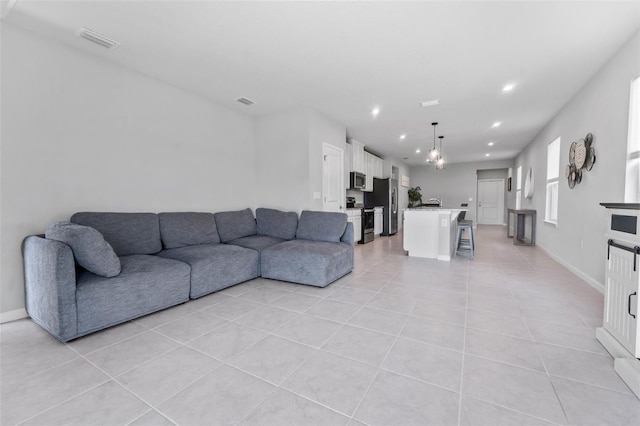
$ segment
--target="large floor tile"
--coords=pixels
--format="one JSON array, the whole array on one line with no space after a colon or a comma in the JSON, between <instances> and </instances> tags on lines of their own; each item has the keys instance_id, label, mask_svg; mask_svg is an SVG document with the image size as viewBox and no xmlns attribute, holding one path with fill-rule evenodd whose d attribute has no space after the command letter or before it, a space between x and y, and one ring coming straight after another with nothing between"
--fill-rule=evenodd
<instances>
[{"instance_id":1,"label":"large floor tile","mask_svg":"<svg viewBox=\"0 0 640 426\"><path fill-rule=\"evenodd\" d=\"M466 323L467 327L500 334L504 334L527 339L530 339L530 334L524 321L518 317L507 316L478 310L468 309L467 314Z\"/></svg>"},{"instance_id":2,"label":"large floor tile","mask_svg":"<svg viewBox=\"0 0 640 426\"><path fill-rule=\"evenodd\" d=\"M113 344L145 332L149 329L133 321L113 327L108 328L77 339L68 343L68 346L81 354L87 354Z\"/></svg>"},{"instance_id":3,"label":"large floor tile","mask_svg":"<svg viewBox=\"0 0 640 426\"><path fill-rule=\"evenodd\" d=\"M283 385L284 388L350 416L354 411L367 390L376 373L376 368L362 363L325 352L319 351L299 368L293 374Z\"/></svg>"},{"instance_id":4,"label":"large floor tile","mask_svg":"<svg viewBox=\"0 0 640 426\"><path fill-rule=\"evenodd\" d=\"M298 314L291 311L270 306L262 306L242 316L235 320L236 323L248 326L262 330L266 332L270 332L278 328L289 321L298 316Z\"/></svg>"},{"instance_id":5,"label":"large floor tile","mask_svg":"<svg viewBox=\"0 0 640 426\"><path fill-rule=\"evenodd\" d=\"M295 370L316 351L313 348L288 340L275 336L268 336L230 360L229 363L244 371L248 372L274 384L279 385Z\"/></svg>"},{"instance_id":6,"label":"large floor tile","mask_svg":"<svg viewBox=\"0 0 640 426\"><path fill-rule=\"evenodd\" d=\"M460 426L550 426L554 424L546 421L529 416L525 414L466 396L463 396L460 417Z\"/></svg>"},{"instance_id":7,"label":"large floor tile","mask_svg":"<svg viewBox=\"0 0 640 426\"><path fill-rule=\"evenodd\" d=\"M558 394L571 425L598 426L630 426L640 424L640 400L633 395L616 392L560 378L552 378L553 384Z\"/></svg>"},{"instance_id":8,"label":"large floor tile","mask_svg":"<svg viewBox=\"0 0 640 426\"><path fill-rule=\"evenodd\" d=\"M266 333L258 330L234 323L228 323L213 331L190 342L189 346L221 360L225 361L233 357L266 336Z\"/></svg>"},{"instance_id":9,"label":"large floor tile","mask_svg":"<svg viewBox=\"0 0 640 426\"><path fill-rule=\"evenodd\" d=\"M395 339L393 336L346 325L335 333L322 347L322 349L330 352L377 366L379 366L384 360Z\"/></svg>"},{"instance_id":10,"label":"large floor tile","mask_svg":"<svg viewBox=\"0 0 640 426\"><path fill-rule=\"evenodd\" d=\"M59 365L78 357L77 353L61 343L29 319L24 319L0 325L0 335L2 339L0 345L0 378L3 383L17 381Z\"/></svg>"},{"instance_id":11,"label":"large floor tile","mask_svg":"<svg viewBox=\"0 0 640 426\"><path fill-rule=\"evenodd\" d=\"M349 303L363 305L370 301L376 294L376 292L372 291L348 287L343 287L328 295L328 299L337 300Z\"/></svg>"},{"instance_id":12,"label":"large floor tile","mask_svg":"<svg viewBox=\"0 0 640 426\"><path fill-rule=\"evenodd\" d=\"M135 320L138 323L149 328L154 328L176 320L194 312L195 310L189 303L184 303L179 305L165 309L155 313L150 314Z\"/></svg>"},{"instance_id":13,"label":"large floor tile","mask_svg":"<svg viewBox=\"0 0 640 426\"><path fill-rule=\"evenodd\" d=\"M202 312L195 312L169 323L156 328L155 331L183 343L187 342L211 331L228 322L224 319Z\"/></svg>"},{"instance_id":14,"label":"large floor tile","mask_svg":"<svg viewBox=\"0 0 640 426\"><path fill-rule=\"evenodd\" d=\"M522 367L538 370L544 372L544 368L533 341L504 335L491 333L467 328L465 346L465 352L477 356Z\"/></svg>"},{"instance_id":15,"label":"large floor tile","mask_svg":"<svg viewBox=\"0 0 640 426\"><path fill-rule=\"evenodd\" d=\"M466 319L466 310L464 307L447 305L427 302L418 302L411 313L412 316L448 322L459 325L464 326Z\"/></svg>"},{"instance_id":16,"label":"large floor tile","mask_svg":"<svg viewBox=\"0 0 640 426\"><path fill-rule=\"evenodd\" d=\"M468 307L477 310L490 312L502 315L512 316L521 317L521 312L517 302L514 300L476 295L469 295L468 300Z\"/></svg>"},{"instance_id":17,"label":"large floor tile","mask_svg":"<svg viewBox=\"0 0 640 426\"><path fill-rule=\"evenodd\" d=\"M332 300L326 299L319 302L310 308L304 313L315 316L342 323L344 323L350 319L361 307L353 304Z\"/></svg>"},{"instance_id":18,"label":"large floor tile","mask_svg":"<svg viewBox=\"0 0 640 426\"><path fill-rule=\"evenodd\" d=\"M459 392L461 383L462 365L462 353L400 338L395 343L381 368L418 379Z\"/></svg>"},{"instance_id":19,"label":"large floor tile","mask_svg":"<svg viewBox=\"0 0 640 426\"><path fill-rule=\"evenodd\" d=\"M179 344L172 340L155 332L149 331L149 332L138 335L87 355L87 359L113 376L117 375L141 365L146 362L175 348Z\"/></svg>"},{"instance_id":20,"label":"large floor tile","mask_svg":"<svg viewBox=\"0 0 640 426\"><path fill-rule=\"evenodd\" d=\"M586 327L586 326L578 314L572 309L568 307L562 308L552 308L544 306L527 305L526 303L520 303L520 307L523 317L527 319L536 320L556 324L579 327Z\"/></svg>"},{"instance_id":21,"label":"large floor tile","mask_svg":"<svg viewBox=\"0 0 640 426\"><path fill-rule=\"evenodd\" d=\"M228 296L239 296L260 287L264 286L264 281L260 279L252 279L254 280L247 281L221 290L216 293L222 294Z\"/></svg>"},{"instance_id":22,"label":"large floor tile","mask_svg":"<svg viewBox=\"0 0 640 426\"><path fill-rule=\"evenodd\" d=\"M117 381L125 387L151 405L156 405L185 387L199 379L221 365L221 363L195 350L184 347L180 347L118 377Z\"/></svg>"},{"instance_id":23,"label":"large floor tile","mask_svg":"<svg viewBox=\"0 0 640 426\"><path fill-rule=\"evenodd\" d=\"M323 299L319 297L298 293L290 293L285 295L284 295L270 303L273 306L292 311L299 313L301 313L305 311Z\"/></svg>"},{"instance_id":24,"label":"large floor tile","mask_svg":"<svg viewBox=\"0 0 640 426\"><path fill-rule=\"evenodd\" d=\"M564 346L576 349L603 354L608 353L595 337L595 329L591 328L573 327L565 325L553 324L548 322L525 319L532 336L535 341Z\"/></svg>"},{"instance_id":25,"label":"large floor tile","mask_svg":"<svg viewBox=\"0 0 640 426\"><path fill-rule=\"evenodd\" d=\"M379 293L375 296L367 303L367 307L391 311L402 314L410 314L414 308L416 302L414 298L406 296L396 296L383 293Z\"/></svg>"},{"instance_id":26,"label":"large floor tile","mask_svg":"<svg viewBox=\"0 0 640 426\"><path fill-rule=\"evenodd\" d=\"M487 401L517 411L558 424L566 424L566 420L562 409L548 376L544 373L512 366L478 358L467 354L464 362L462 391L464 395Z\"/></svg>"},{"instance_id":27,"label":"large floor tile","mask_svg":"<svg viewBox=\"0 0 640 426\"><path fill-rule=\"evenodd\" d=\"M615 371L613 358L609 354L603 355L597 354L556 346L548 345L539 343L537 346L549 374L579 381L589 384L621 392L628 393L632 392Z\"/></svg>"},{"instance_id":28,"label":"large floor tile","mask_svg":"<svg viewBox=\"0 0 640 426\"><path fill-rule=\"evenodd\" d=\"M442 425L458 425L459 394L422 382L392 373L381 371L375 379L363 400L354 417L358 420L372 426L402 425L409 426L413 425L418 426L433 424Z\"/></svg>"},{"instance_id":29,"label":"large floor tile","mask_svg":"<svg viewBox=\"0 0 640 426\"><path fill-rule=\"evenodd\" d=\"M274 391L275 387L255 377L229 366L222 366L202 379L175 395L157 407L160 412L179 425L224 425L237 424L253 410Z\"/></svg>"},{"instance_id":30,"label":"large floor tile","mask_svg":"<svg viewBox=\"0 0 640 426\"><path fill-rule=\"evenodd\" d=\"M268 304L285 295L290 292L271 287L262 286L241 295L238 297L245 299L251 300L260 303Z\"/></svg>"},{"instance_id":31,"label":"large floor tile","mask_svg":"<svg viewBox=\"0 0 640 426\"><path fill-rule=\"evenodd\" d=\"M458 351L462 351L464 338L465 328L457 325L433 320L410 317L400 335L401 336L410 339L421 341L421 342L431 344Z\"/></svg>"},{"instance_id":32,"label":"large floor tile","mask_svg":"<svg viewBox=\"0 0 640 426\"><path fill-rule=\"evenodd\" d=\"M127 425L128 426L171 426L175 425L175 424L155 410L151 410L146 413Z\"/></svg>"},{"instance_id":33,"label":"large floor tile","mask_svg":"<svg viewBox=\"0 0 640 426\"><path fill-rule=\"evenodd\" d=\"M341 327L340 323L304 314L289 322L273 332L273 334L305 344L315 347L320 347L337 329Z\"/></svg>"},{"instance_id":34,"label":"large floor tile","mask_svg":"<svg viewBox=\"0 0 640 426\"><path fill-rule=\"evenodd\" d=\"M240 298L234 298L223 303L218 304L206 309L204 312L210 313L216 316L229 320L233 320L248 313L253 310L263 305L252 301Z\"/></svg>"},{"instance_id":35,"label":"large floor tile","mask_svg":"<svg viewBox=\"0 0 640 426\"><path fill-rule=\"evenodd\" d=\"M16 424L38 414L79 394L109 380L109 377L83 359L75 359L59 366L29 377L16 383L7 383L3 381L0 387L0 424L7 425Z\"/></svg>"},{"instance_id":36,"label":"large floor tile","mask_svg":"<svg viewBox=\"0 0 640 426\"><path fill-rule=\"evenodd\" d=\"M337 412L282 389L278 389L272 394L262 403L247 417L239 424L243 426L266 426L270 425L277 426L337 426L344 425L349 422L349 418Z\"/></svg>"},{"instance_id":37,"label":"large floor tile","mask_svg":"<svg viewBox=\"0 0 640 426\"><path fill-rule=\"evenodd\" d=\"M402 329L408 317L406 315L365 307L364 307L359 311L349 320L349 324L376 331L393 335L397 335Z\"/></svg>"},{"instance_id":38,"label":"large floor tile","mask_svg":"<svg viewBox=\"0 0 640 426\"><path fill-rule=\"evenodd\" d=\"M125 425L137 418L149 410L149 406L116 383L110 381L61 404L27 421L23 425L33 426L68 425Z\"/></svg>"}]
</instances>

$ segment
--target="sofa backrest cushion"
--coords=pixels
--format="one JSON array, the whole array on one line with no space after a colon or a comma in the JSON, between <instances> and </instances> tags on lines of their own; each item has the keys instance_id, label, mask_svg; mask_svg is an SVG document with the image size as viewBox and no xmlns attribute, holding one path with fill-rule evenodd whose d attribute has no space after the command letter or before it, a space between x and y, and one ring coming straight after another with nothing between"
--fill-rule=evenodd
<instances>
[{"instance_id":1,"label":"sofa backrest cushion","mask_svg":"<svg viewBox=\"0 0 640 426\"><path fill-rule=\"evenodd\" d=\"M300 217L297 230L296 237L298 239L332 242L339 242L346 229L347 223L347 216L345 213L331 212L307 211L303 211Z\"/></svg>"},{"instance_id":2,"label":"sofa backrest cushion","mask_svg":"<svg viewBox=\"0 0 640 426\"><path fill-rule=\"evenodd\" d=\"M70 246L76 261L80 266L93 273L105 277L114 277L120 274L121 270L121 263L110 244L106 242L101 233L92 227L80 225L67 221L63 222L57 222L50 225L45 232L45 238L62 242Z\"/></svg>"},{"instance_id":3,"label":"sofa backrest cushion","mask_svg":"<svg viewBox=\"0 0 640 426\"><path fill-rule=\"evenodd\" d=\"M216 225L221 242L228 242L240 238L256 234L256 221L250 208L238 211L219 212L214 214Z\"/></svg>"},{"instance_id":4,"label":"sofa backrest cushion","mask_svg":"<svg viewBox=\"0 0 640 426\"><path fill-rule=\"evenodd\" d=\"M118 256L138 254L155 254L162 250L158 216L153 213L113 213L91 212L74 213L70 222L95 228L103 235L105 240L111 245Z\"/></svg>"},{"instance_id":5,"label":"sofa backrest cushion","mask_svg":"<svg viewBox=\"0 0 640 426\"><path fill-rule=\"evenodd\" d=\"M278 210L265 208L257 208L256 212L257 234L267 236L288 240L294 239L296 235L298 223L298 216L296 212L286 212Z\"/></svg>"},{"instance_id":6,"label":"sofa backrest cushion","mask_svg":"<svg viewBox=\"0 0 640 426\"><path fill-rule=\"evenodd\" d=\"M192 245L209 244L217 244L221 242L216 227L216 223L213 213L181 212L170 213L161 213L158 215L159 219L160 232L163 245L165 249L178 248Z\"/></svg>"}]
</instances>

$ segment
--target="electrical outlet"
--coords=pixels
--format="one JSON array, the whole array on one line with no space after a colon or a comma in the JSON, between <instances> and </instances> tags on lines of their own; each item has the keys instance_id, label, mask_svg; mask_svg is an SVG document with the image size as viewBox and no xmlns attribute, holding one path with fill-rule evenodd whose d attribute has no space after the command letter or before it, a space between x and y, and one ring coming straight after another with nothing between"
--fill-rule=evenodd
<instances>
[{"instance_id":1,"label":"electrical outlet","mask_svg":"<svg viewBox=\"0 0 640 426\"><path fill-rule=\"evenodd\" d=\"M469 197L468 200L469 202L473 201L473 197Z\"/></svg>"},{"instance_id":2,"label":"electrical outlet","mask_svg":"<svg viewBox=\"0 0 640 426\"><path fill-rule=\"evenodd\" d=\"M314 192L313 195L313 199L317 200L320 199L321 199L321 193L319 192Z\"/></svg>"},{"instance_id":3,"label":"electrical outlet","mask_svg":"<svg viewBox=\"0 0 640 426\"><path fill-rule=\"evenodd\" d=\"M580 241L580 248L583 249L584 247L584 242L582 238Z\"/></svg>"},{"instance_id":4,"label":"electrical outlet","mask_svg":"<svg viewBox=\"0 0 640 426\"><path fill-rule=\"evenodd\" d=\"M446 219L442 219L441 221L441 225L442 227L446 227L447 225L447 221Z\"/></svg>"}]
</instances>

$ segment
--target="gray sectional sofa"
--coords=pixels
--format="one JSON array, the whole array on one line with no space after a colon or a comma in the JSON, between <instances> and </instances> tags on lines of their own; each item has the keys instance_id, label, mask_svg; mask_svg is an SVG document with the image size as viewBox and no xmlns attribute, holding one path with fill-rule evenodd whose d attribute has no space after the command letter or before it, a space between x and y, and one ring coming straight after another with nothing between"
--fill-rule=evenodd
<instances>
[{"instance_id":1,"label":"gray sectional sofa","mask_svg":"<svg viewBox=\"0 0 640 426\"><path fill-rule=\"evenodd\" d=\"M26 237L23 246L27 312L34 321L60 340L68 341L135 318L188 301L260 276L267 278L324 287L353 270L353 229L343 213L303 211L298 219L297 213L257 208L255 219L250 209L231 212L209 213L106 213L86 212L74 214L69 222L52 224L44 235Z\"/></svg>"}]
</instances>

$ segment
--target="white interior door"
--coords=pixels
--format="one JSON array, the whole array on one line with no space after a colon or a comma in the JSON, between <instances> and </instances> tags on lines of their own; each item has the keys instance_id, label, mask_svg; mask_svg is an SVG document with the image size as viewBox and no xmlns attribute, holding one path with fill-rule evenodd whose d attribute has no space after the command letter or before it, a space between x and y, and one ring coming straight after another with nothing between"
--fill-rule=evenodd
<instances>
[{"instance_id":1,"label":"white interior door","mask_svg":"<svg viewBox=\"0 0 640 426\"><path fill-rule=\"evenodd\" d=\"M478 180L478 224L500 225L504 224L504 179L488 179L486 180Z\"/></svg>"},{"instance_id":2,"label":"white interior door","mask_svg":"<svg viewBox=\"0 0 640 426\"><path fill-rule=\"evenodd\" d=\"M323 211L344 211L345 205L344 166L344 154L343 150L333 145L323 143Z\"/></svg>"}]
</instances>

